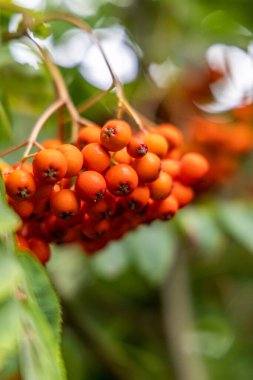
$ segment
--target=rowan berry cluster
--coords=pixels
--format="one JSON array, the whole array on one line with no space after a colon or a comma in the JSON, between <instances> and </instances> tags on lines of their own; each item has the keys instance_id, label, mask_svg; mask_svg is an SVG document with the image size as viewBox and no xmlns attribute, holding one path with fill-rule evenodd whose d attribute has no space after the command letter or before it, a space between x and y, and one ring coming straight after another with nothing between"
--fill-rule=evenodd
<instances>
[{"instance_id":1,"label":"rowan berry cluster","mask_svg":"<svg viewBox=\"0 0 253 380\"><path fill-rule=\"evenodd\" d=\"M233 121L222 118L212 120L200 116L191 118L185 127L185 134L187 142L186 146L186 150L195 150L202 153L207 158L210 163L210 170L204 181L200 187L205 188L215 185L226 183L235 173L238 169L241 159L253 149L253 130L248 120L239 119L239 116L245 117L243 110L238 109L231 111L237 115L237 120Z\"/></svg>"},{"instance_id":2,"label":"rowan berry cluster","mask_svg":"<svg viewBox=\"0 0 253 380\"><path fill-rule=\"evenodd\" d=\"M146 133L134 132L125 120L114 119L109 121L101 128L95 125L81 128L75 144L65 144L57 140L48 140L43 143L44 148L35 154L32 163L27 161L13 165L2 164L1 169L5 184L9 203L22 219L22 225L17 234L18 245L22 249L28 249L35 254L43 264L50 258L49 242L62 243L79 242L87 253L92 253L104 247L109 241L120 238L128 231L134 229L143 223L150 223L156 219L165 220L171 219L179 209L192 201L194 194L194 186L200 182L208 171L209 165L206 159L199 153L191 152L181 155L183 140L181 132L174 126L169 124L160 125Z\"/></svg>"}]
</instances>

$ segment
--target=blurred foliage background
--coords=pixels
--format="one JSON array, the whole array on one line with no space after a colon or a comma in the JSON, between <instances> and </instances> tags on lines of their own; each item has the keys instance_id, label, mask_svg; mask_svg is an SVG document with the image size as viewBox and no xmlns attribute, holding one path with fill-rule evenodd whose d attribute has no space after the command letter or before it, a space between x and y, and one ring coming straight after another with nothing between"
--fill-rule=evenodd
<instances>
[{"instance_id":1,"label":"blurred foliage background","mask_svg":"<svg viewBox=\"0 0 253 380\"><path fill-rule=\"evenodd\" d=\"M224 380L251 380L253 375L253 262L252 151L241 156L236 170L223 184L201 193L192 205L181 211L173 221L141 227L92 257L87 257L75 246L58 246L53 248L53 257L48 266L50 277L61 299L63 310L63 353L69 380L97 379L140 380ZM93 27L100 38L111 63L125 87L128 98L135 107L152 120L174 122L184 131L187 116L198 115L208 118L213 117L196 106L195 96L185 94L189 80L202 101L208 99L198 83L205 81L206 50L215 44L240 48L240 54L250 63L247 67L251 69L253 3L249 0L220 1L130 0L48 0L24 1L18 0L14 3L43 13L60 10L83 18ZM36 119L54 97L54 91L51 79L39 60L23 40L3 41L7 31L13 32L18 25L19 15L0 7L0 29L3 39L0 56L0 147L2 151L24 140L29 134ZM75 103L78 104L110 86L110 77L102 61L86 36L65 22L54 22L35 31L35 36L45 43L62 72ZM222 107L212 108L216 116L232 119L230 110L252 102L252 94L247 87L234 83L234 93L239 94L230 104L227 95ZM115 96L110 94L85 113L86 117L100 124L114 115L116 107ZM11 357L0 374L2 380L16 378L17 368L16 358ZM54 118L41 133L41 140L56 135L56 123ZM242 77L252 78L253 72L243 70L240 59L234 70ZM11 164L19 159L20 152L16 152L7 157ZM218 104L221 99L210 92L208 102ZM253 129L251 115L246 123ZM230 62L239 59L232 55Z\"/></svg>"}]
</instances>

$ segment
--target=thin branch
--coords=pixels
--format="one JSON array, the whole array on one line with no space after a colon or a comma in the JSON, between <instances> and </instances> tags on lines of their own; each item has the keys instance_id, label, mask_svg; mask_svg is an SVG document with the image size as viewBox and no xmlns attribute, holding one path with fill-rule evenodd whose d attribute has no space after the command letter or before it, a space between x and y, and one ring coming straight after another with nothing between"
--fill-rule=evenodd
<instances>
[{"instance_id":1,"label":"thin branch","mask_svg":"<svg viewBox=\"0 0 253 380\"><path fill-rule=\"evenodd\" d=\"M40 131L46 122L51 116L53 114L60 108L64 105L64 101L62 99L58 99L60 100L57 100L48 107L42 114L37 121L28 140L27 148L26 149L24 153L24 157L28 156L34 144L34 143L37 139L37 137L40 132Z\"/></svg>"},{"instance_id":2,"label":"thin branch","mask_svg":"<svg viewBox=\"0 0 253 380\"><path fill-rule=\"evenodd\" d=\"M63 309L64 322L72 328L85 345L85 346L89 348L96 359L110 374L110 378L120 380L136 380L141 379L137 370L134 368L132 363L118 344L112 341L99 331L93 323L83 313L81 319L77 310L80 310L81 305L75 305L71 301L71 305L61 298L61 302Z\"/></svg>"},{"instance_id":3,"label":"thin branch","mask_svg":"<svg viewBox=\"0 0 253 380\"><path fill-rule=\"evenodd\" d=\"M26 146L28 142L26 141L24 142L19 144L14 147L11 148L5 151L0 153L0 157L3 157L25 146Z\"/></svg>"},{"instance_id":4,"label":"thin branch","mask_svg":"<svg viewBox=\"0 0 253 380\"><path fill-rule=\"evenodd\" d=\"M184 251L178 253L174 266L169 272L167 277L161 290L162 309L163 311L165 332L167 341L168 349L171 355L177 380L194 380L198 379L205 380L209 379L204 363L198 351L199 345L196 333L196 329L194 319L194 314L192 309L191 296L189 288L187 269L187 259Z\"/></svg>"},{"instance_id":5,"label":"thin branch","mask_svg":"<svg viewBox=\"0 0 253 380\"><path fill-rule=\"evenodd\" d=\"M116 93L119 100L119 108L120 106L119 114L121 114L121 107L124 107L125 109L134 120L139 128L145 133L146 132L141 119L138 114L129 103L126 98L124 92L123 88L116 74L113 70L109 61L102 47L100 42L90 26L82 20L77 19L73 16L68 14L60 13L51 13L41 18L37 23L40 24L44 22L51 21L56 21L61 20L66 21L77 27L90 35L91 38L99 50L104 60L112 78L113 85L116 89Z\"/></svg>"}]
</instances>

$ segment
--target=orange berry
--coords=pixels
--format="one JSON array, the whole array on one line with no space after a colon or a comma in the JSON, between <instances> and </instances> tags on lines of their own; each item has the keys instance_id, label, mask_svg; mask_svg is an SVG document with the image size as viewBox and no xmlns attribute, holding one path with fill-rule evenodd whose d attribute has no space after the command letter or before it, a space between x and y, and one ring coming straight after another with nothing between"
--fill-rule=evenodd
<instances>
[{"instance_id":1,"label":"orange berry","mask_svg":"<svg viewBox=\"0 0 253 380\"><path fill-rule=\"evenodd\" d=\"M77 179L75 186L75 190L78 196L83 200L87 202L98 202L99 200L104 198L104 196L106 188L106 183L104 177L99 173L95 171L85 171L78 176Z\"/></svg>"},{"instance_id":2,"label":"orange berry","mask_svg":"<svg viewBox=\"0 0 253 380\"><path fill-rule=\"evenodd\" d=\"M148 152L148 148L147 144L144 140L144 139L133 137L132 137L128 145L127 146L127 151L130 156L134 158L139 158L143 156Z\"/></svg>"},{"instance_id":3,"label":"orange berry","mask_svg":"<svg viewBox=\"0 0 253 380\"><path fill-rule=\"evenodd\" d=\"M37 189L36 192L34 196L34 201L39 200L43 198L49 198L49 197L53 190L53 184L44 183L42 184L40 183L38 187L37 185Z\"/></svg>"},{"instance_id":4,"label":"orange berry","mask_svg":"<svg viewBox=\"0 0 253 380\"><path fill-rule=\"evenodd\" d=\"M196 183L206 175L209 169L209 164L205 157L198 153L192 152L188 153L187 153L181 158L180 167L180 178L184 183L189 184L194 184Z\"/></svg>"},{"instance_id":5,"label":"orange berry","mask_svg":"<svg viewBox=\"0 0 253 380\"><path fill-rule=\"evenodd\" d=\"M179 182L175 181L173 185L173 188L171 194L178 202L178 204L180 208L185 206L191 202L194 196L194 192L192 188L188 186L186 186Z\"/></svg>"},{"instance_id":6,"label":"orange berry","mask_svg":"<svg viewBox=\"0 0 253 380\"><path fill-rule=\"evenodd\" d=\"M110 151L115 152L120 150L127 146L131 138L131 129L130 125L126 122L122 120L120 120L114 119L109 121L102 127L100 137L101 144L105 147Z\"/></svg>"},{"instance_id":7,"label":"orange berry","mask_svg":"<svg viewBox=\"0 0 253 380\"><path fill-rule=\"evenodd\" d=\"M170 149L173 148L180 147L178 146L182 145L183 139L183 135L181 131L176 127L174 125L167 123L169 124L161 124L156 128L153 130L157 132L156 133L160 134L165 137L169 145Z\"/></svg>"},{"instance_id":8,"label":"orange berry","mask_svg":"<svg viewBox=\"0 0 253 380\"><path fill-rule=\"evenodd\" d=\"M104 171L109 167L111 158L109 153L101 144L97 143L90 143L85 146L82 150L83 162L85 169L90 170L94 170L100 173L104 172Z\"/></svg>"},{"instance_id":9,"label":"orange berry","mask_svg":"<svg viewBox=\"0 0 253 380\"><path fill-rule=\"evenodd\" d=\"M38 220L40 220L41 216L42 218L44 214L50 211L49 197L42 197L44 198L35 199L34 197L33 202L33 213Z\"/></svg>"},{"instance_id":10,"label":"orange berry","mask_svg":"<svg viewBox=\"0 0 253 380\"><path fill-rule=\"evenodd\" d=\"M33 176L25 171L21 170L15 170L10 173L6 179L6 191L9 196L13 199L17 201L22 201L27 200L33 197L35 193L36 189L36 184Z\"/></svg>"},{"instance_id":11,"label":"orange berry","mask_svg":"<svg viewBox=\"0 0 253 380\"><path fill-rule=\"evenodd\" d=\"M71 219L76 215L78 214L80 207L80 202L76 195L74 191L68 189L64 189L52 194L52 195L50 199L50 205L52 213L59 218L63 220L67 220Z\"/></svg>"},{"instance_id":12,"label":"orange berry","mask_svg":"<svg viewBox=\"0 0 253 380\"><path fill-rule=\"evenodd\" d=\"M59 150L53 149L45 149L45 150L38 152L35 157L33 161L33 169L35 178L40 182L49 183L55 183L64 177L67 171L68 166L67 161L63 154Z\"/></svg>"},{"instance_id":13,"label":"orange berry","mask_svg":"<svg viewBox=\"0 0 253 380\"><path fill-rule=\"evenodd\" d=\"M138 177L136 172L131 166L123 164L119 164L112 167L106 172L105 177L108 189L113 195L118 196L125 196L129 194L137 187L138 183Z\"/></svg>"},{"instance_id":14,"label":"orange berry","mask_svg":"<svg viewBox=\"0 0 253 380\"><path fill-rule=\"evenodd\" d=\"M33 168L31 163L27 161L26 161L22 163L21 162L17 162L13 165L13 169L21 169L31 174L33 174Z\"/></svg>"},{"instance_id":15,"label":"orange berry","mask_svg":"<svg viewBox=\"0 0 253 380\"><path fill-rule=\"evenodd\" d=\"M126 149L127 148L124 148L114 153L114 161L118 163L120 163L127 164L127 165L131 164L132 159L128 153Z\"/></svg>"},{"instance_id":16,"label":"orange berry","mask_svg":"<svg viewBox=\"0 0 253 380\"><path fill-rule=\"evenodd\" d=\"M148 147L148 151L155 154L161 158L165 157L168 151L169 146L168 143L165 138L161 135L153 133L147 133L143 138Z\"/></svg>"},{"instance_id":17,"label":"orange berry","mask_svg":"<svg viewBox=\"0 0 253 380\"><path fill-rule=\"evenodd\" d=\"M7 163L3 161L0 161L0 171L2 175L4 183L5 181L6 183L7 176L13 171L13 167Z\"/></svg>"},{"instance_id":18,"label":"orange berry","mask_svg":"<svg viewBox=\"0 0 253 380\"><path fill-rule=\"evenodd\" d=\"M34 205L32 201L28 200L22 201L23 202L11 200L11 197L10 199L10 203L13 208L15 211L20 217L25 219L30 217L32 214L34 210Z\"/></svg>"},{"instance_id":19,"label":"orange berry","mask_svg":"<svg viewBox=\"0 0 253 380\"><path fill-rule=\"evenodd\" d=\"M176 213L178 209L178 203L176 199L171 195L169 196L163 200L158 202L155 202L154 206L157 218L161 219L162 220L170 220Z\"/></svg>"},{"instance_id":20,"label":"orange berry","mask_svg":"<svg viewBox=\"0 0 253 380\"><path fill-rule=\"evenodd\" d=\"M150 194L149 188L146 186L139 186L134 189L132 193L126 197L122 199L122 203L124 207L128 210L137 212L143 209L147 204L149 200Z\"/></svg>"},{"instance_id":21,"label":"orange berry","mask_svg":"<svg viewBox=\"0 0 253 380\"><path fill-rule=\"evenodd\" d=\"M62 146L62 141L59 139L47 139L42 142L42 146L46 149L57 149L61 144Z\"/></svg>"},{"instance_id":22,"label":"orange berry","mask_svg":"<svg viewBox=\"0 0 253 380\"><path fill-rule=\"evenodd\" d=\"M149 152L146 155L138 159L135 159L132 164L133 167L137 173L139 178L141 182L145 183L147 182L151 182L157 179L159 175L161 164L161 162L158 156L153 153Z\"/></svg>"},{"instance_id":23,"label":"orange berry","mask_svg":"<svg viewBox=\"0 0 253 380\"><path fill-rule=\"evenodd\" d=\"M148 184L150 192L150 197L154 200L160 200L164 199L171 193L172 185L172 179L170 175L164 172L160 172L159 177L154 181Z\"/></svg>"},{"instance_id":24,"label":"orange berry","mask_svg":"<svg viewBox=\"0 0 253 380\"><path fill-rule=\"evenodd\" d=\"M89 216L94 219L100 220L105 219L107 219L114 215L114 214L116 210L116 200L111 194L106 192L105 195L104 200L103 198L100 202L93 204L88 204L86 208L86 211Z\"/></svg>"},{"instance_id":25,"label":"orange berry","mask_svg":"<svg viewBox=\"0 0 253 380\"><path fill-rule=\"evenodd\" d=\"M82 233L87 237L90 239L99 239L105 235L109 230L110 226L110 222L106 219L104 219L100 221L96 221L92 220L89 216L86 215L83 222L82 227Z\"/></svg>"},{"instance_id":26,"label":"orange berry","mask_svg":"<svg viewBox=\"0 0 253 380\"><path fill-rule=\"evenodd\" d=\"M50 252L50 248L48 244L43 240L38 238L30 238L28 241L28 243L29 247L36 258L44 265L50 258L51 253Z\"/></svg>"},{"instance_id":27,"label":"orange berry","mask_svg":"<svg viewBox=\"0 0 253 380\"><path fill-rule=\"evenodd\" d=\"M179 161L171 159L165 159L161 161L161 168L164 172L168 174L173 178L177 177L179 175L180 169L180 165Z\"/></svg>"},{"instance_id":28,"label":"orange berry","mask_svg":"<svg viewBox=\"0 0 253 380\"><path fill-rule=\"evenodd\" d=\"M89 126L81 128L79 132L77 142L77 146L79 149L83 149L87 144L95 142L98 143L100 142L100 135L101 129L99 126L93 125L95 126Z\"/></svg>"},{"instance_id":29,"label":"orange berry","mask_svg":"<svg viewBox=\"0 0 253 380\"><path fill-rule=\"evenodd\" d=\"M83 157L79 149L73 145L71 144L63 144L57 148L63 155L65 158L67 162L67 170L64 176L66 178L70 178L76 176L82 168L83 166Z\"/></svg>"}]
</instances>

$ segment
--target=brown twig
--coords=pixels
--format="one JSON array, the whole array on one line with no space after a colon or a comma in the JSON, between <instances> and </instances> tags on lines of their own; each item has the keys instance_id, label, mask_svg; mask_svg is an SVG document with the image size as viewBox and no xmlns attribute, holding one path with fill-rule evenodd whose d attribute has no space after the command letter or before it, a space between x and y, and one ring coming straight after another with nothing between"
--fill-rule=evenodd
<instances>
[{"instance_id":1,"label":"brown twig","mask_svg":"<svg viewBox=\"0 0 253 380\"><path fill-rule=\"evenodd\" d=\"M64 105L64 100L60 99L58 99L47 108L42 114L37 121L28 140L27 147L24 153L23 158L27 157L29 155L34 143L37 139L37 137L40 132L40 131L49 118L60 108Z\"/></svg>"},{"instance_id":2,"label":"brown twig","mask_svg":"<svg viewBox=\"0 0 253 380\"><path fill-rule=\"evenodd\" d=\"M198 379L205 380L209 379L205 366L200 355L196 349L200 346L196 334L196 329L194 321L194 314L192 309L191 296L189 290L187 267L187 258L185 252L183 251L178 253L173 266L170 270L161 290L162 308L163 312L165 333L169 352L170 352L177 380L194 380ZM191 340L187 348L187 335L190 336Z\"/></svg>"},{"instance_id":3,"label":"brown twig","mask_svg":"<svg viewBox=\"0 0 253 380\"><path fill-rule=\"evenodd\" d=\"M26 146L28 142L26 141L24 142L19 144L14 147L11 148L5 151L0 153L0 157L3 157L25 146Z\"/></svg>"}]
</instances>

